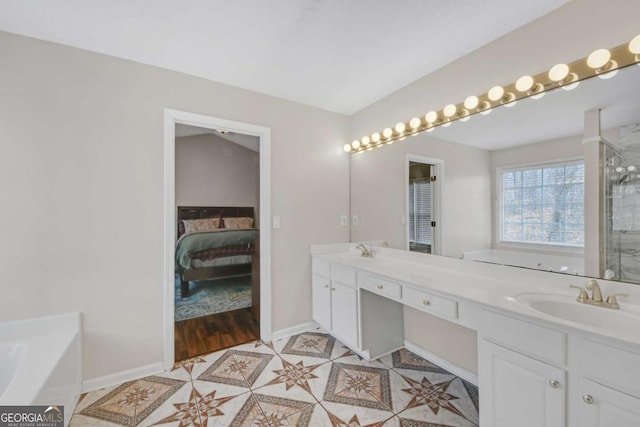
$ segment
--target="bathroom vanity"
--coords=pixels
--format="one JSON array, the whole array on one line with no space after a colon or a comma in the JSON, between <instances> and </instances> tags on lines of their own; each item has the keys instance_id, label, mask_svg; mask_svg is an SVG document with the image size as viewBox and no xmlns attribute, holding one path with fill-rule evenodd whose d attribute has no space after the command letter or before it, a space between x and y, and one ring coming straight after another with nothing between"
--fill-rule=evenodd
<instances>
[{"instance_id":1,"label":"bathroom vanity","mask_svg":"<svg viewBox=\"0 0 640 427\"><path fill-rule=\"evenodd\" d=\"M353 243L312 246L313 319L363 358L374 359L404 346L404 307L407 306L476 331L478 350L478 376L480 392L480 425L490 427L536 426L555 427L638 427L640 423L640 288L625 283L601 281L604 297L613 293L628 293L628 297L620 298L620 310L598 307L576 302L578 290L568 288L570 284L583 286L587 279L456 259L438 257L386 248L376 248L372 258L362 256Z\"/></svg>"}]
</instances>

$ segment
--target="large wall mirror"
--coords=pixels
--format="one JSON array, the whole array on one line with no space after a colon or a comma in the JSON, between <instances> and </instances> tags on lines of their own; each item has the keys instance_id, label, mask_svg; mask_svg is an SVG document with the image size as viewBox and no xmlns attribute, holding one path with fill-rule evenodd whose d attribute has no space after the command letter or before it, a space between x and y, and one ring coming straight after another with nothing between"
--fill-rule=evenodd
<instances>
[{"instance_id":1,"label":"large wall mirror","mask_svg":"<svg viewBox=\"0 0 640 427\"><path fill-rule=\"evenodd\" d=\"M351 241L385 240L393 248L418 250L439 255L512 265L561 273L602 277L640 284L640 103L640 67L634 65L620 70L611 78L590 78L571 90L558 89L539 99L523 99L510 108L500 106L486 115L477 114L468 121L455 123L370 151L351 155L351 214L356 217L351 228ZM594 110L599 110L602 141L584 142L585 114L593 122ZM425 176L424 170L436 170L435 178ZM598 192L584 182L598 182ZM430 166L419 167L420 161Z\"/></svg>"}]
</instances>

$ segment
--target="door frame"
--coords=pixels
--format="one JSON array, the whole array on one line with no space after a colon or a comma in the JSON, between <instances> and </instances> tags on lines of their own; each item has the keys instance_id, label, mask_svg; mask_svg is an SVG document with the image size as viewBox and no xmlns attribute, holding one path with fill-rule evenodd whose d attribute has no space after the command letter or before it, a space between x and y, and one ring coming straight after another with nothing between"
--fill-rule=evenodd
<instances>
[{"instance_id":1,"label":"door frame","mask_svg":"<svg viewBox=\"0 0 640 427\"><path fill-rule=\"evenodd\" d=\"M259 137L260 215L260 338L266 342L271 341L272 334L271 273L271 195L271 129L267 127L224 119L205 115L170 109L164 109L164 182L163 186L164 200L163 255L163 316L164 370L172 369L175 362L175 267L176 206L175 206L175 125L181 124L210 129L224 129L234 132Z\"/></svg>"},{"instance_id":2,"label":"door frame","mask_svg":"<svg viewBox=\"0 0 640 427\"><path fill-rule=\"evenodd\" d=\"M405 165L405 245L405 249L409 251L410 247L409 236L410 236L409 223L409 192L410 162L416 162L433 165L432 175L438 176L433 187L432 202L435 206L435 210L432 206L432 220L436 221L437 225L434 230L433 239L435 249L431 253L435 255L443 255L444 251L442 235L442 228L443 208L442 204L444 183L444 160L415 154L406 154Z\"/></svg>"}]
</instances>

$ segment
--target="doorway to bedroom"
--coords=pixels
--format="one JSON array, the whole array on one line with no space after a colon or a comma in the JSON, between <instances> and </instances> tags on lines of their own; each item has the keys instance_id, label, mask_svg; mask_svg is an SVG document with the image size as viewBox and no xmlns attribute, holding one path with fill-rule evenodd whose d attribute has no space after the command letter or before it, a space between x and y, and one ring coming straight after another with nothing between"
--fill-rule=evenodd
<instances>
[{"instance_id":1,"label":"doorway to bedroom","mask_svg":"<svg viewBox=\"0 0 640 427\"><path fill-rule=\"evenodd\" d=\"M223 128L213 129L178 123L175 127L175 208L176 216L174 300L175 362L254 340L260 337L260 138Z\"/></svg>"},{"instance_id":2,"label":"doorway to bedroom","mask_svg":"<svg viewBox=\"0 0 640 427\"><path fill-rule=\"evenodd\" d=\"M165 114L165 167L173 168L173 176L165 176L166 206L171 205L171 212L165 212L165 233L173 221L172 245L167 252L166 262L171 255L173 271L171 283L165 280L165 295L171 294L171 306L165 312L165 337L172 339L170 345L165 345L165 366L181 360L261 338L270 339L270 313L260 313L261 302L269 302L270 282L261 277L269 268L268 246L261 239L270 240L268 231L261 236L260 227L261 217L269 218L268 200L263 192L270 187L263 180L264 175L263 164L268 166L269 130L261 127L168 110ZM267 252L265 259L261 260L261 252ZM263 212L262 205L266 205L267 212Z\"/></svg>"}]
</instances>

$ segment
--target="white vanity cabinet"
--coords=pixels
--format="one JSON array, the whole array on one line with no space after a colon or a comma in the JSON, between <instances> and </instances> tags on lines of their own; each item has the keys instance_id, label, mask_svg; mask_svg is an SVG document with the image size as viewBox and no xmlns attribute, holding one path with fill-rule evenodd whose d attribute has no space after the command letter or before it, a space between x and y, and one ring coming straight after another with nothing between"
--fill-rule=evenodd
<instances>
[{"instance_id":1,"label":"white vanity cabinet","mask_svg":"<svg viewBox=\"0 0 640 427\"><path fill-rule=\"evenodd\" d=\"M561 369L492 343L483 339L480 344L480 358L482 365L480 377L481 391L481 425L497 427L565 427L565 371Z\"/></svg>"},{"instance_id":2,"label":"white vanity cabinet","mask_svg":"<svg viewBox=\"0 0 640 427\"><path fill-rule=\"evenodd\" d=\"M566 371L563 367L565 360L566 336L563 332L550 329L489 311L484 311L482 329L483 338L479 342L479 379L481 411L480 416L481 426L504 427L564 427L566 423Z\"/></svg>"},{"instance_id":3,"label":"white vanity cabinet","mask_svg":"<svg viewBox=\"0 0 640 427\"><path fill-rule=\"evenodd\" d=\"M327 262L314 258L312 270L312 301L313 318L316 322L349 347L356 348L358 343L358 322L357 318L358 306L356 283L356 270Z\"/></svg>"},{"instance_id":4,"label":"white vanity cabinet","mask_svg":"<svg viewBox=\"0 0 640 427\"><path fill-rule=\"evenodd\" d=\"M479 379L481 411L481 426L504 427L508 426L529 427L640 427L640 352L603 342L598 339L550 328L531 322L485 310L481 330L482 338L479 342Z\"/></svg>"},{"instance_id":5,"label":"white vanity cabinet","mask_svg":"<svg viewBox=\"0 0 640 427\"><path fill-rule=\"evenodd\" d=\"M581 338L578 343L580 385L575 397L577 401L576 407L580 422L576 425L583 427L635 427L640 426L640 353L587 338Z\"/></svg>"}]
</instances>

